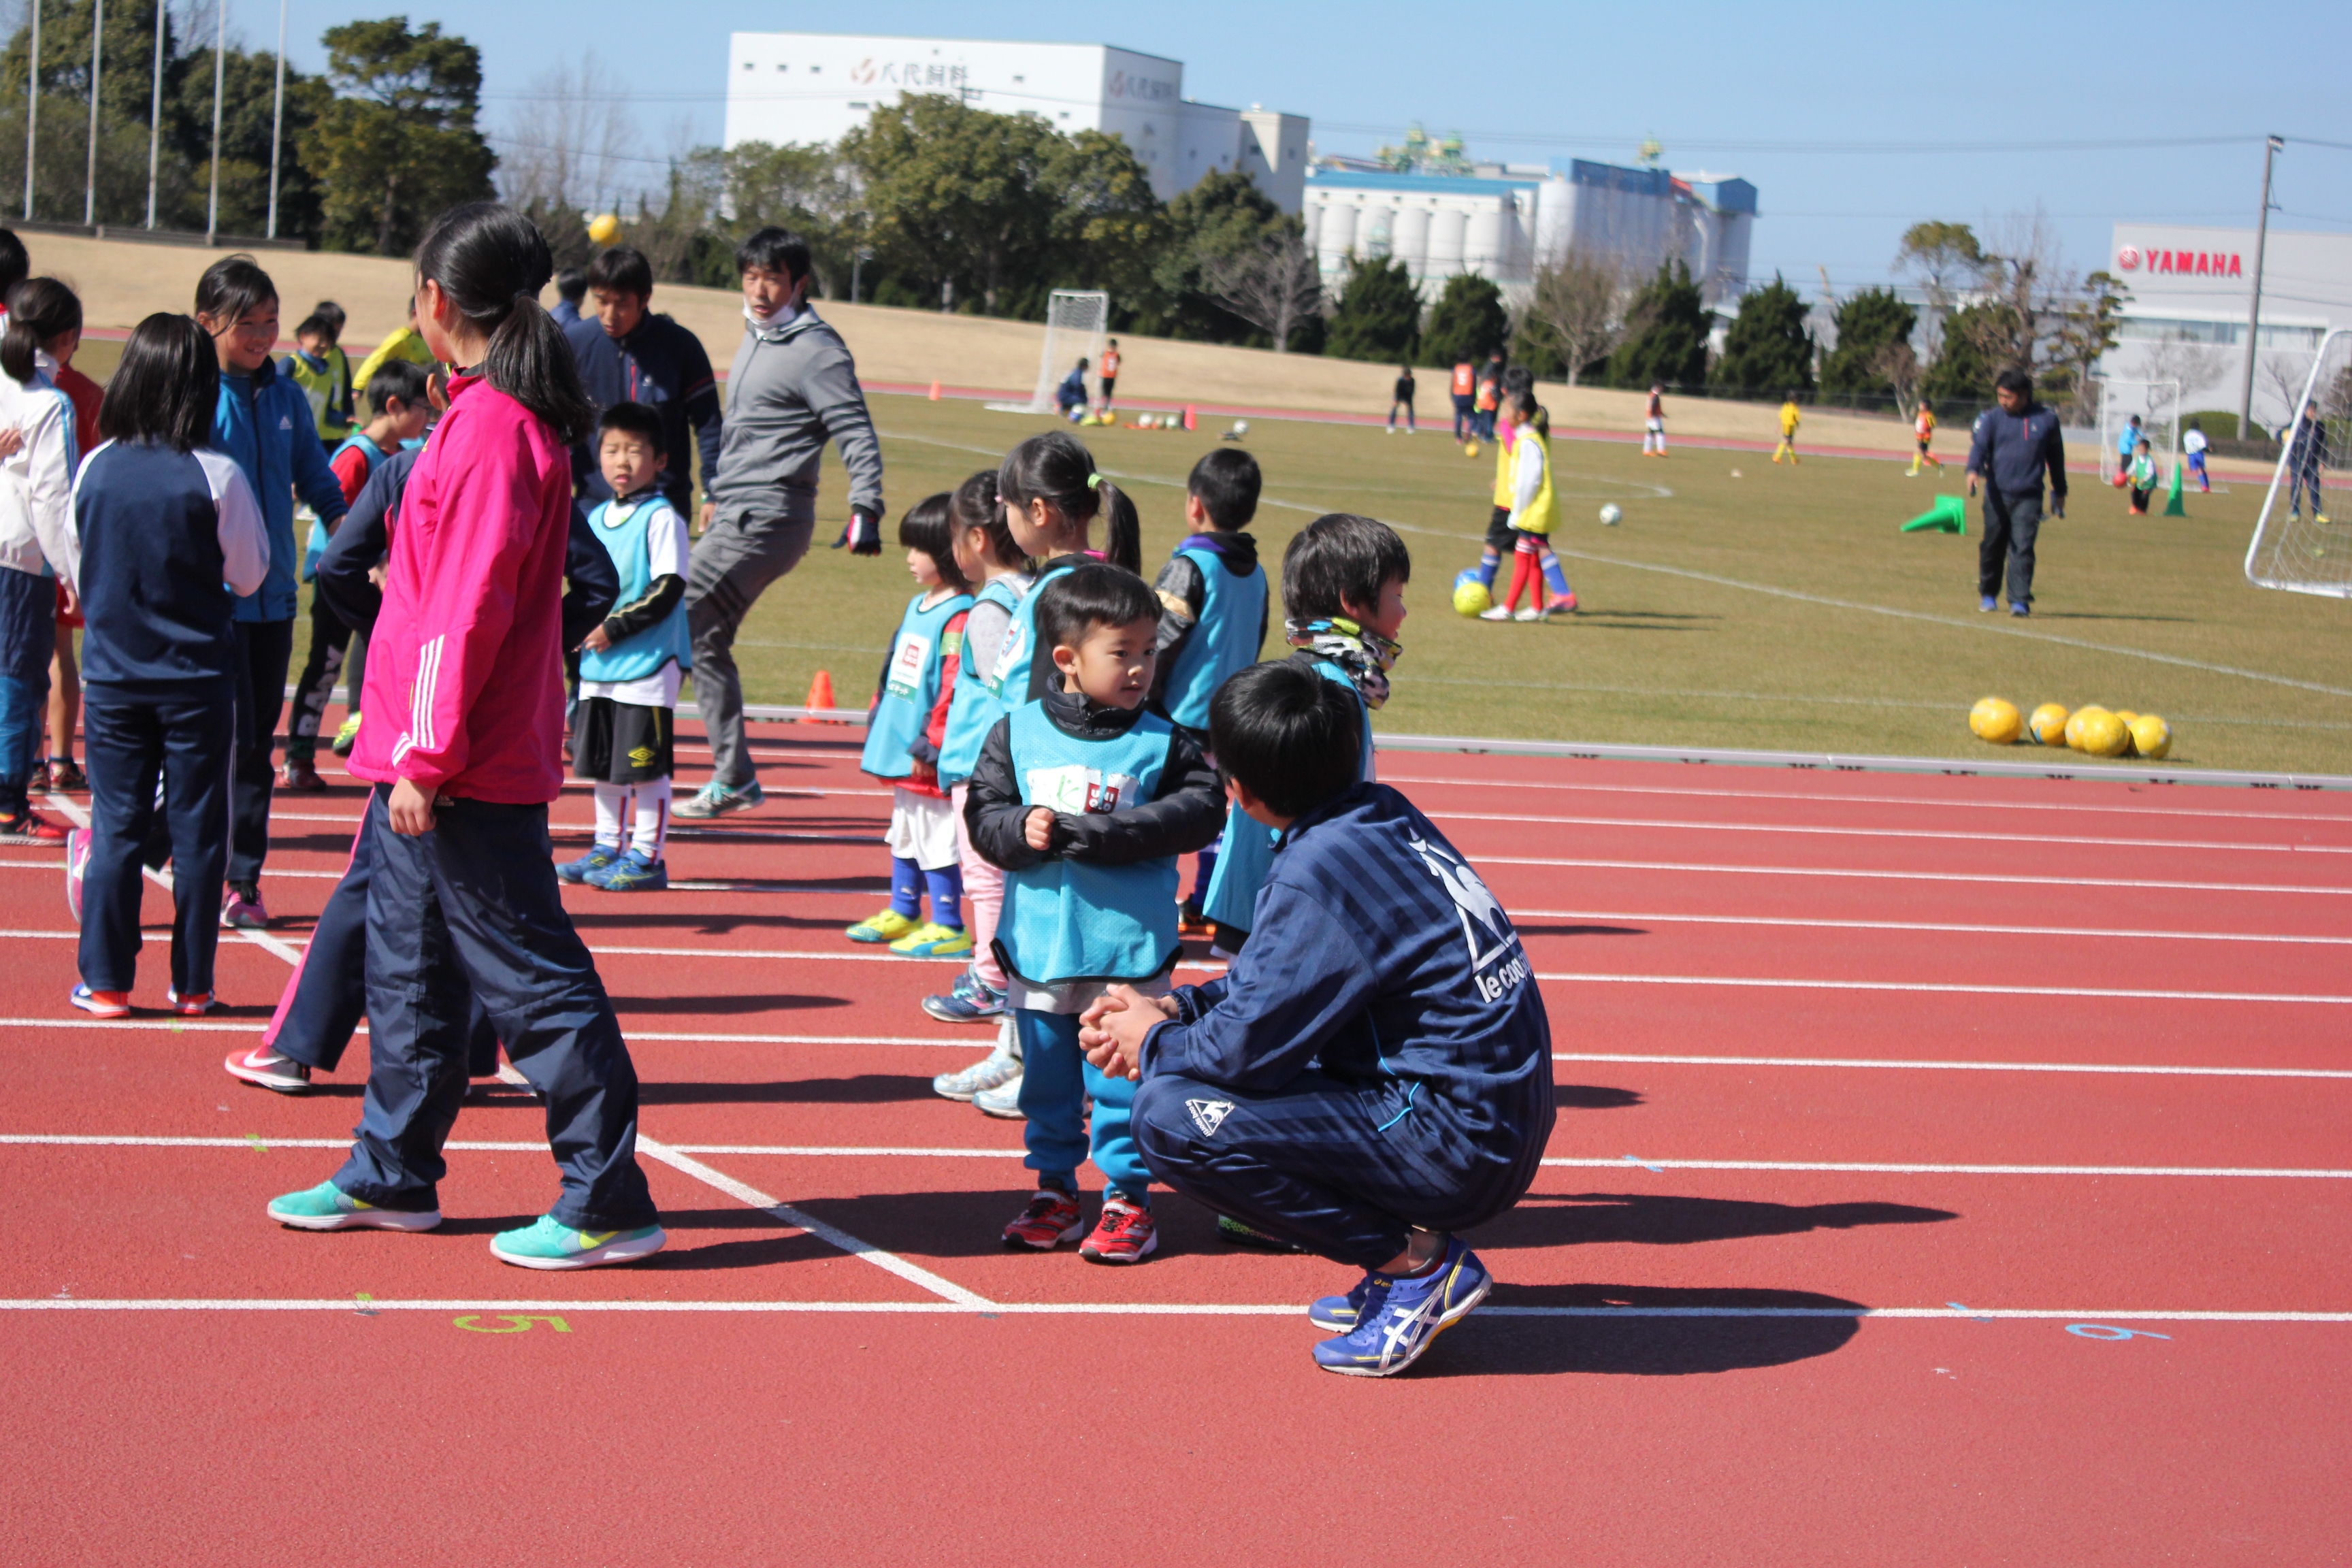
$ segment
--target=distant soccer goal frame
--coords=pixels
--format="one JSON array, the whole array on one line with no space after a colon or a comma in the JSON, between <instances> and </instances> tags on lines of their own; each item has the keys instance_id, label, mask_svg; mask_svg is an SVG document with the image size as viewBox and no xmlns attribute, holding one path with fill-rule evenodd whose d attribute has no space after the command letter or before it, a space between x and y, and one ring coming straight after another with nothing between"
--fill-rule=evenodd
<instances>
[{"instance_id":1,"label":"distant soccer goal frame","mask_svg":"<svg viewBox=\"0 0 2352 1568\"><path fill-rule=\"evenodd\" d=\"M2103 379L2100 383L2100 473L2102 479L2112 484L2123 465L2116 442L2131 416L2137 415L2159 465L2159 481L2167 479L2179 461L2182 386L2179 379Z\"/></svg>"},{"instance_id":2,"label":"distant soccer goal frame","mask_svg":"<svg viewBox=\"0 0 2352 1568\"><path fill-rule=\"evenodd\" d=\"M1099 377L1093 369L1099 365L1108 323L1110 298L1107 291L1055 289L1050 294L1037 379L1032 399L1025 403L999 402L987 405L992 410L1030 414L1055 413L1055 391L1081 354L1088 361L1089 372L1087 382L1090 402L1099 401Z\"/></svg>"},{"instance_id":3,"label":"distant soccer goal frame","mask_svg":"<svg viewBox=\"0 0 2352 1568\"><path fill-rule=\"evenodd\" d=\"M2326 335L2282 436L2282 449L2245 560L2245 576L2258 587L2352 599L2352 497L2338 497L2334 521L2323 521L2325 503L2315 496L2307 513L2289 517L2292 470L2298 458L2294 436L2302 428L2305 408L2315 409L2330 456L2318 473L2318 486L2346 489L2352 443L2352 330L2338 329Z\"/></svg>"}]
</instances>

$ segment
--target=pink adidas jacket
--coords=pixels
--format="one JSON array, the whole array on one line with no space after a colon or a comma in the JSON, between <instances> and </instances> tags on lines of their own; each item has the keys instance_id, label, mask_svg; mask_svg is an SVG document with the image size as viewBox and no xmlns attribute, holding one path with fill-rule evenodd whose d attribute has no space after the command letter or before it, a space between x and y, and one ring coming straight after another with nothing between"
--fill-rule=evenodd
<instances>
[{"instance_id":1,"label":"pink adidas jacket","mask_svg":"<svg viewBox=\"0 0 2352 1568\"><path fill-rule=\"evenodd\" d=\"M413 469L391 539L389 570L380 617L372 635L362 707L366 715L350 766L354 774L378 784L406 778L428 793L499 804L543 804L557 798L562 780L562 689L560 605L572 503L570 451L523 405L474 376L451 383L451 405Z\"/></svg>"}]
</instances>

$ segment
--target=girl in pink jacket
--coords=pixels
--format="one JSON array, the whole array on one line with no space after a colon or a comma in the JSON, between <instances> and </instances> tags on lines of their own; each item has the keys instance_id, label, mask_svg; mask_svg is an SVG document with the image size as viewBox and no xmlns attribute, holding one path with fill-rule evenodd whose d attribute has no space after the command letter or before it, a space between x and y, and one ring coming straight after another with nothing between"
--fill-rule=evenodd
<instances>
[{"instance_id":1,"label":"girl in pink jacket","mask_svg":"<svg viewBox=\"0 0 2352 1568\"><path fill-rule=\"evenodd\" d=\"M448 409L410 476L367 667L363 725L350 771L375 785L367 823L375 864L367 922L371 1074L354 1150L332 1180L273 1201L271 1217L299 1229L435 1227L443 1149L466 1090L467 992L479 998L511 1060L544 1098L562 1195L539 1221L493 1238L493 1255L528 1268L577 1268L648 1257L666 1242L635 1152L639 1087L602 980L561 903L546 817L562 783L562 579L572 506L570 448L594 423L568 345L536 298L554 270L544 239L526 218L483 202L445 213L417 249L416 324L436 358L457 366Z\"/></svg>"}]
</instances>

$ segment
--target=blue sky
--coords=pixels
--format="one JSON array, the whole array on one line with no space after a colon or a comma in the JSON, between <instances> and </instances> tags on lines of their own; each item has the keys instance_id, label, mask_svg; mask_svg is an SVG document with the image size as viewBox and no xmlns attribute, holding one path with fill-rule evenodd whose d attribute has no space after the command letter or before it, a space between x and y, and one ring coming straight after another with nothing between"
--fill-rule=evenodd
<instances>
[{"instance_id":1,"label":"blue sky","mask_svg":"<svg viewBox=\"0 0 2352 1568\"><path fill-rule=\"evenodd\" d=\"M1429 5L1206 1L1152 6L868 0L829 26L811 20L812 7L731 1L509 0L445 9L410 0L414 20L435 16L483 48L490 130L515 110L511 99L555 60L590 54L627 80L644 155L720 134L729 32L792 29L1108 43L1181 60L1189 97L1309 114L1319 150L1366 153L1417 119L1433 132L1465 132L1474 156L1532 162L1567 154L1628 163L1644 135L1662 140L1671 166L1741 174L1762 194L1750 269L1813 290L1822 266L1840 292L1884 279L1900 231L1923 217L1984 223L2042 206L2076 268L2101 266L2117 218L2251 226L2259 196L2262 133L2283 134L2274 225L2352 233L2352 151L2294 145L2299 137L2352 144L2352 5L2293 0L2248 11L2159 0L2108 5L1727 4L1460 6L1449 24ZM319 33L335 21L388 14L392 5L289 0L289 58L299 68L323 66ZM228 0L230 29L267 47L278 25L270 0Z\"/></svg>"}]
</instances>

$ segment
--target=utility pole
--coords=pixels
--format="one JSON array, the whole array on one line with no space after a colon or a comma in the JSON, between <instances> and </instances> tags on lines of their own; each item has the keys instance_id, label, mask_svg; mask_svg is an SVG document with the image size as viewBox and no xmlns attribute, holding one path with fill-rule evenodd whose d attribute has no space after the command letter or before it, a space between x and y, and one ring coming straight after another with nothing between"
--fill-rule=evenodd
<instances>
[{"instance_id":1,"label":"utility pole","mask_svg":"<svg viewBox=\"0 0 2352 1568\"><path fill-rule=\"evenodd\" d=\"M225 67L225 33L226 0L216 0L215 77L213 115L211 174L206 237L209 244L217 237L218 184Z\"/></svg>"},{"instance_id":2,"label":"utility pole","mask_svg":"<svg viewBox=\"0 0 2352 1568\"><path fill-rule=\"evenodd\" d=\"M2284 141L2276 135L2266 136L2261 209L2259 213L2245 361L2239 413L2239 439L2250 439L2252 400L2259 346L2259 324L2268 214L2272 207L2273 163L2276 153L2284 149Z\"/></svg>"},{"instance_id":3,"label":"utility pole","mask_svg":"<svg viewBox=\"0 0 2352 1568\"><path fill-rule=\"evenodd\" d=\"M22 216L27 221L33 220L35 208L35 160L40 63L40 34L41 14L39 0L32 0L27 106L26 160Z\"/></svg>"},{"instance_id":4,"label":"utility pole","mask_svg":"<svg viewBox=\"0 0 2352 1568\"><path fill-rule=\"evenodd\" d=\"M167 9L161 0L156 0L152 87L151 103L151 150L145 227L154 230L157 221L157 184L159 165L161 113Z\"/></svg>"},{"instance_id":5,"label":"utility pole","mask_svg":"<svg viewBox=\"0 0 2352 1568\"><path fill-rule=\"evenodd\" d=\"M279 175L285 78L285 44L287 19L287 0L280 0L280 14L277 52L270 184L267 235L271 239L278 238Z\"/></svg>"},{"instance_id":6,"label":"utility pole","mask_svg":"<svg viewBox=\"0 0 2352 1568\"><path fill-rule=\"evenodd\" d=\"M100 101L102 57L103 0L94 0L88 152L84 226L95 226L95 182L100 131Z\"/></svg>"}]
</instances>

